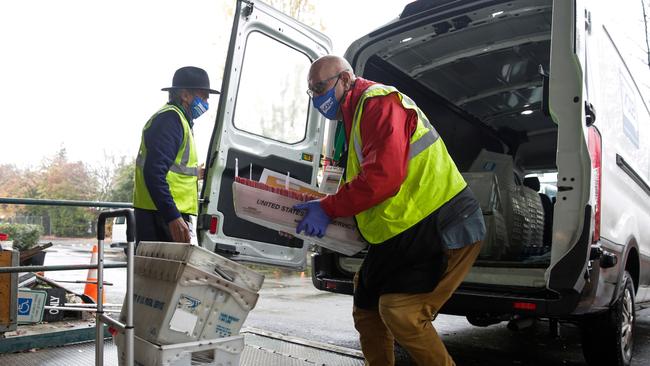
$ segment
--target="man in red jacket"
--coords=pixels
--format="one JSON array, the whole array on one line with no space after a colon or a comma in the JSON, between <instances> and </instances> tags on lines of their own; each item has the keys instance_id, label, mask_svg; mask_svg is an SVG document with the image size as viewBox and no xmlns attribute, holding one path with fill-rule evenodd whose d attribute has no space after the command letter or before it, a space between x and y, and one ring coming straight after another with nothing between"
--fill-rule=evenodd
<instances>
[{"instance_id":1,"label":"man in red jacket","mask_svg":"<svg viewBox=\"0 0 650 366\"><path fill-rule=\"evenodd\" d=\"M479 204L461 176L436 130L411 99L394 88L356 77L347 61L338 56L325 56L313 62L309 75L309 92L315 108L328 119L343 121L347 140L346 182L337 193L318 201L310 201L295 207L308 210L296 229L309 235L324 236L331 220L336 217L355 216L360 232L370 244L369 251L355 279L353 318L360 335L361 346L368 365L394 365L393 344L395 340L406 349L418 365L455 365L432 325L432 319L460 284L478 255L485 228Z\"/></svg>"}]
</instances>

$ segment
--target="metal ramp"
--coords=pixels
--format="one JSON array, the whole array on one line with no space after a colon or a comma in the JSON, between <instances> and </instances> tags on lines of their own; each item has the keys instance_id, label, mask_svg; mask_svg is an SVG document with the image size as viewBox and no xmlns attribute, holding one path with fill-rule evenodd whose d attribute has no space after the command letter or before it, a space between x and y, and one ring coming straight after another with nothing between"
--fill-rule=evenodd
<instances>
[{"instance_id":1,"label":"metal ramp","mask_svg":"<svg viewBox=\"0 0 650 366\"><path fill-rule=\"evenodd\" d=\"M242 329L241 334L244 334L246 346L241 356L240 366L301 366L324 365L349 366L360 366L364 364L363 357L360 351L343 347L286 336L253 328ZM45 365L50 366L95 365L95 345L93 341L79 344L49 348L29 352L0 355L0 364L5 365L38 366ZM104 345L104 365L118 366L117 353L117 348L112 341L107 339Z\"/></svg>"}]
</instances>

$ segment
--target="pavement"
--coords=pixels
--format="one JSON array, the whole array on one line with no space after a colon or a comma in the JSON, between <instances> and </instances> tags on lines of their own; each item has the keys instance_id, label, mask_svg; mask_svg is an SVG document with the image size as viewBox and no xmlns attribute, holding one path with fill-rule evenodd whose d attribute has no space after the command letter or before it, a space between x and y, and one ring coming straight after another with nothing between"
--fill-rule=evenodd
<instances>
[{"instance_id":1,"label":"pavement","mask_svg":"<svg viewBox=\"0 0 650 366\"><path fill-rule=\"evenodd\" d=\"M253 267L267 275L256 307L248 316L245 326L282 334L288 336L359 350L358 334L354 328L351 314L352 300L351 296L318 291L312 286L309 272L295 272L265 267ZM441 315L435 320L434 325L458 365L468 366L513 365L551 366L570 365L586 365L582 354L578 329L570 324L562 324L559 338L550 336L548 322L540 321L530 328L516 332L508 330L505 323L482 328L471 326L464 317ZM45 264L89 264L93 240L53 241L54 246L48 249ZM650 365L650 310L645 310L637 313L633 365ZM105 280L115 284L107 288L107 303L122 303L125 290L125 269L108 269L105 273ZM64 280L85 280L87 271L46 272L48 278ZM126 259L121 249L106 248L106 262L120 262ZM66 284L72 289L83 292L83 284ZM406 361L397 364L407 365Z\"/></svg>"}]
</instances>

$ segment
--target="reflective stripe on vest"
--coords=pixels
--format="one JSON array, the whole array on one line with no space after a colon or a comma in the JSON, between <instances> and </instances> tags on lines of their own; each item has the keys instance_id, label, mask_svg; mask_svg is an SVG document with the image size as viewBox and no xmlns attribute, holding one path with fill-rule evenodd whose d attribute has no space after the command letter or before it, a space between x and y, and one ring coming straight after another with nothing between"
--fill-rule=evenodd
<instances>
[{"instance_id":1,"label":"reflective stripe on vest","mask_svg":"<svg viewBox=\"0 0 650 366\"><path fill-rule=\"evenodd\" d=\"M349 145L346 182L353 180L360 172L363 159L360 126L365 101L369 98L388 95L394 93L398 96L404 108L417 112L418 120L416 128L410 140L407 176L402 184L398 193L379 204L355 216L360 232L371 245L381 243L408 229L435 211L466 187L466 183L447 151L444 143L425 115L409 97L399 92L396 88L379 84L374 84L364 91L357 105L352 125L351 136L352 141Z\"/></svg>"},{"instance_id":2,"label":"reflective stripe on vest","mask_svg":"<svg viewBox=\"0 0 650 366\"><path fill-rule=\"evenodd\" d=\"M149 128L155 117L164 112L173 111L179 115L183 130L183 140L175 158L166 176L166 179L173 199L177 207L180 212L194 215L198 214L198 161L192 133L189 123L182 112L178 107L171 105L166 105L154 114L144 126L139 152L136 161L136 172L134 192L134 207L153 210L157 209L151 197L144 181L144 177L143 170L147 154L147 149L144 139L144 132Z\"/></svg>"}]
</instances>

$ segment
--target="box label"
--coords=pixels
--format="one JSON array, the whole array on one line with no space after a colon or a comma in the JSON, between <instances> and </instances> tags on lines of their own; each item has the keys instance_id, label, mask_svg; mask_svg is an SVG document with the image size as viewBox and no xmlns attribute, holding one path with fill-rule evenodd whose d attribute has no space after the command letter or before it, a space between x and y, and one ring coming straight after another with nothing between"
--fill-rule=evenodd
<instances>
[{"instance_id":1,"label":"box label","mask_svg":"<svg viewBox=\"0 0 650 366\"><path fill-rule=\"evenodd\" d=\"M192 297L184 294L181 294L177 303L176 307L169 324L170 329L176 331L190 335L192 334L198 320L198 316L195 314L198 312L198 308L201 303L201 300Z\"/></svg>"}]
</instances>

